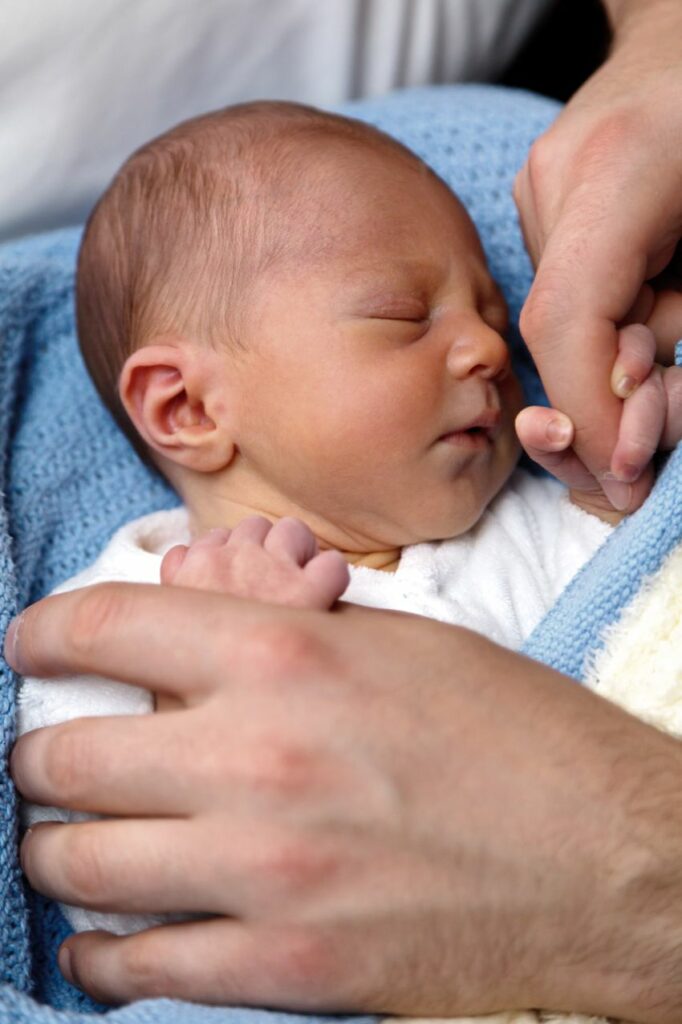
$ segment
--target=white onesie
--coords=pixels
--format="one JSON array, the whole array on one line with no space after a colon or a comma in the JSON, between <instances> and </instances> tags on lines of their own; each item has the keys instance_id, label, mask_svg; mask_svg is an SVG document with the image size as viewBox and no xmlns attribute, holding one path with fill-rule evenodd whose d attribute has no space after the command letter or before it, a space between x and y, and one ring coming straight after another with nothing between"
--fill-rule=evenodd
<instances>
[{"instance_id":1,"label":"white onesie","mask_svg":"<svg viewBox=\"0 0 682 1024\"><path fill-rule=\"evenodd\" d=\"M553 480L517 470L500 495L494 500L473 529L454 539L415 545L404 549L397 572L389 573L362 567L351 569L351 581L343 598L358 604L415 613L472 629L511 649L520 646L582 565L588 560L611 531L610 526L570 504L565 488ZM18 733L82 716L150 713L154 701L149 691L100 679L65 679L48 682L28 678L19 694ZM55 593L109 580L158 583L161 558L172 545L189 542L188 515L184 508L150 514L121 527L94 564L56 589ZM165 921L169 917L107 914L65 906L61 907L75 930L102 928L122 935ZM28 805L23 810L27 825L40 820L87 821L93 815Z\"/></svg>"}]
</instances>

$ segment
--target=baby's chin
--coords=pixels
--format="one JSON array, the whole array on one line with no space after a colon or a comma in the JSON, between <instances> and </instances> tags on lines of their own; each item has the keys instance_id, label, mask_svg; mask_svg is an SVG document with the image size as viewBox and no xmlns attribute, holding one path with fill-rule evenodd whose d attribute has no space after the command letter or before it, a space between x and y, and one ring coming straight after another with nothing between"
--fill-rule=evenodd
<instances>
[{"instance_id":1,"label":"baby's chin","mask_svg":"<svg viewBox=\"0 0 682 1024\"><path fill-rule=\"evenodd\" d=\"M505 486L517 466L517 458L509 460L508 468L496 475L495 479L490 481L483 494L474 496L468 496L467 500L455 500L445 508L426 510L416 523L411 524L410 537L403 545L452 539L466 534L476 526L490 505Z\"/></svg>"}]
</instances>

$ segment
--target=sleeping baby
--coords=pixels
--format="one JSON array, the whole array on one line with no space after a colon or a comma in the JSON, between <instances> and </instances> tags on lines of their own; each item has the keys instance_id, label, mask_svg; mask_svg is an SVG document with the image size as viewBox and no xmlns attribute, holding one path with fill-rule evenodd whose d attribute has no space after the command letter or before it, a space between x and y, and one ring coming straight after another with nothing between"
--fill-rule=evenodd
<instances>
[{"instance_id":1,"label":"sleeping baby","mask_svg":"<svg viewBox=\"0 0 682 1024\"><path fill-rule=\"evenodd\" d=\"M115 579L213 589L262 600L328 610L338 599L425 615L480 631L501 644L517 648L612 529L591 511L591 496L517 469L519 450L514 424L523 402L504 338L508 315L469 217L447 185L416 156L382 132L359 122L294 104L261 102L229 108L184 123L143 147L126 162L90 217L80 251L77 282L78 331L84 359L104 402L143 458L165 475L182 499L182 508L152 514L121 528L95 563L60 590ZM155 698L144 690L102 680L26 681L20 696L20 732L79 716L152 712ZM523 441L537 454L540 423L549 453L570 447L570 423L558 413L527 409ZM98 911L63 907L73 927L128 932L162 919L110 914L105 892ZM32 806L27 819L83 820L87 815Z\"/></svg>"}]
</instances>

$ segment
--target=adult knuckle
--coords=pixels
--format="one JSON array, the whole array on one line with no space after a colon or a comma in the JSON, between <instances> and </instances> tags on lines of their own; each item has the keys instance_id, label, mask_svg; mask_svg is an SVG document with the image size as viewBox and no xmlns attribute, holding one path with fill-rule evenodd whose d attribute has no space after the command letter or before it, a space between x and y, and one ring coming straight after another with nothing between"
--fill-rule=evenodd
<instances>
[{"instance_id":1,"label":"adult knuckle","mask_svg":"<svg viewBox=\"0 0 682 1024\"><path fill-rule=\"evenodd\" d=\"M338 945L330 934L319 928L301 925L286 929L281 941L277 963L277 969L280 975L279 980L291 995L300 994L313 1001L318 997L333 998L333 994L341 989L343 982L343 960L338 949Z\"/></svg>"},{"instance_id":2,"label":"adult knuckle","mask_svg":"<svg viewBox=\"0 0 682 1024\"><path fill-rule=\"evenodd\" d=\"M561 297L564 293L565 278L546 274L542 278L538 278L521 311L519 322L519 328L524 339L536 354L540 350L546 353L552 346L552 339L561 339L561 333L559 328L565 325L567 318Z\"/></svg>"},{"instance_id":3,"label":"adult knuckle","mask_svg":"<svg viewBox=\"0 0 682 1024\"><path fill-rule=\"evenodd\" d=\"M633 140L641 140L650 133L648 115L638 106L621 106L611 109L594 123L591 131L586 135L578 154L577 166L583 178L594 178L617 163L621 168L628 163L626 154L633 152Z\"/></svg>"},{"instance_id":4,"label":"adult knuckle","mask_svg":"<svg viewBox=\"0 0 682 1024\"><path fill-rule=\"evenodd\" d=\"M336 858L313 848L312 844L289 838L272 844L262 861L261 870L264 880L270 889L274 888L278 893L284 893L294 897L300 897L325 884L334 873L336 866Z\"/></svg>"},{"instance_id":5,"label":"adult knuckle","mask_svg":"<svg viewBox=\"0 0 682 1024\"><path fill-rule=\"evenodd\" d=\"M314 771L314 757L311 752L305 750L302 744L275 736L267 736L262 738L252 750L249 767L250 782L255 789L272 791L284 795L299 795L309 787Z\"/></svg>"},{"instance_id":6,"label":"adult knuckle","mask_svg":"<svg viewBox=\"0 0 682 1024\"><path fill-rule=\"evenodd\" d=\"M553 153L554 149L553 140L551 132L547 132L537 137L530 147L525 167L532 191L536 192L544 187L545 181L554 164L554 158Z\"/></svg>"},{"instance_id":7,"label":"adult knuckle","mask_svg":"<svg viewBox=\"0 0 682 1024\"><path fill-rule=\"evenodd\" d=\"M66 640L71 652L86 661L103 637L113 633L125 617L126 609L120 586L112 583L101 583L84 588L77 597L73 611L66 628Z\"/></svg>"},{"instance_id":8,"label":"adult knuckle","mask_svg":"<svg viewBox=\"0 0 682 1024\"><path fill-rule=\"evenodd\" d=\"M284 621L272 619L261 623L252 631L249 648L252 658L259 664L264 672L269 675L275 674L279 678L293 677L299 679L308 673L319 664L320 645L307 626L293 621Z\"/></svg>"}]
</instances>

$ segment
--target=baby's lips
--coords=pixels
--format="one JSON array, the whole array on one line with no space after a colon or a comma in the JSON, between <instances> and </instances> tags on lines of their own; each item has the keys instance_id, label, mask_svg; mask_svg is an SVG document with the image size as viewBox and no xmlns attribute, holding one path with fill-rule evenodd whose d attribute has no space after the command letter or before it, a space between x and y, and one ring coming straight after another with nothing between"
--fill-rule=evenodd
<instances>
[{"instance_id":1,"label":"baby's lips","mask_svg":"<svg viewBox=\"0 0 682 1024\"><path fill-rule=\"evenodd\" d=\"M476 429L485 431L492 440L497 434L501 424L501 410L497 408L486 408L474 418L465 423L451 428L445 431L441 436L442 439L454 434L464 433Z\"/></svg>"}]
</instances>

